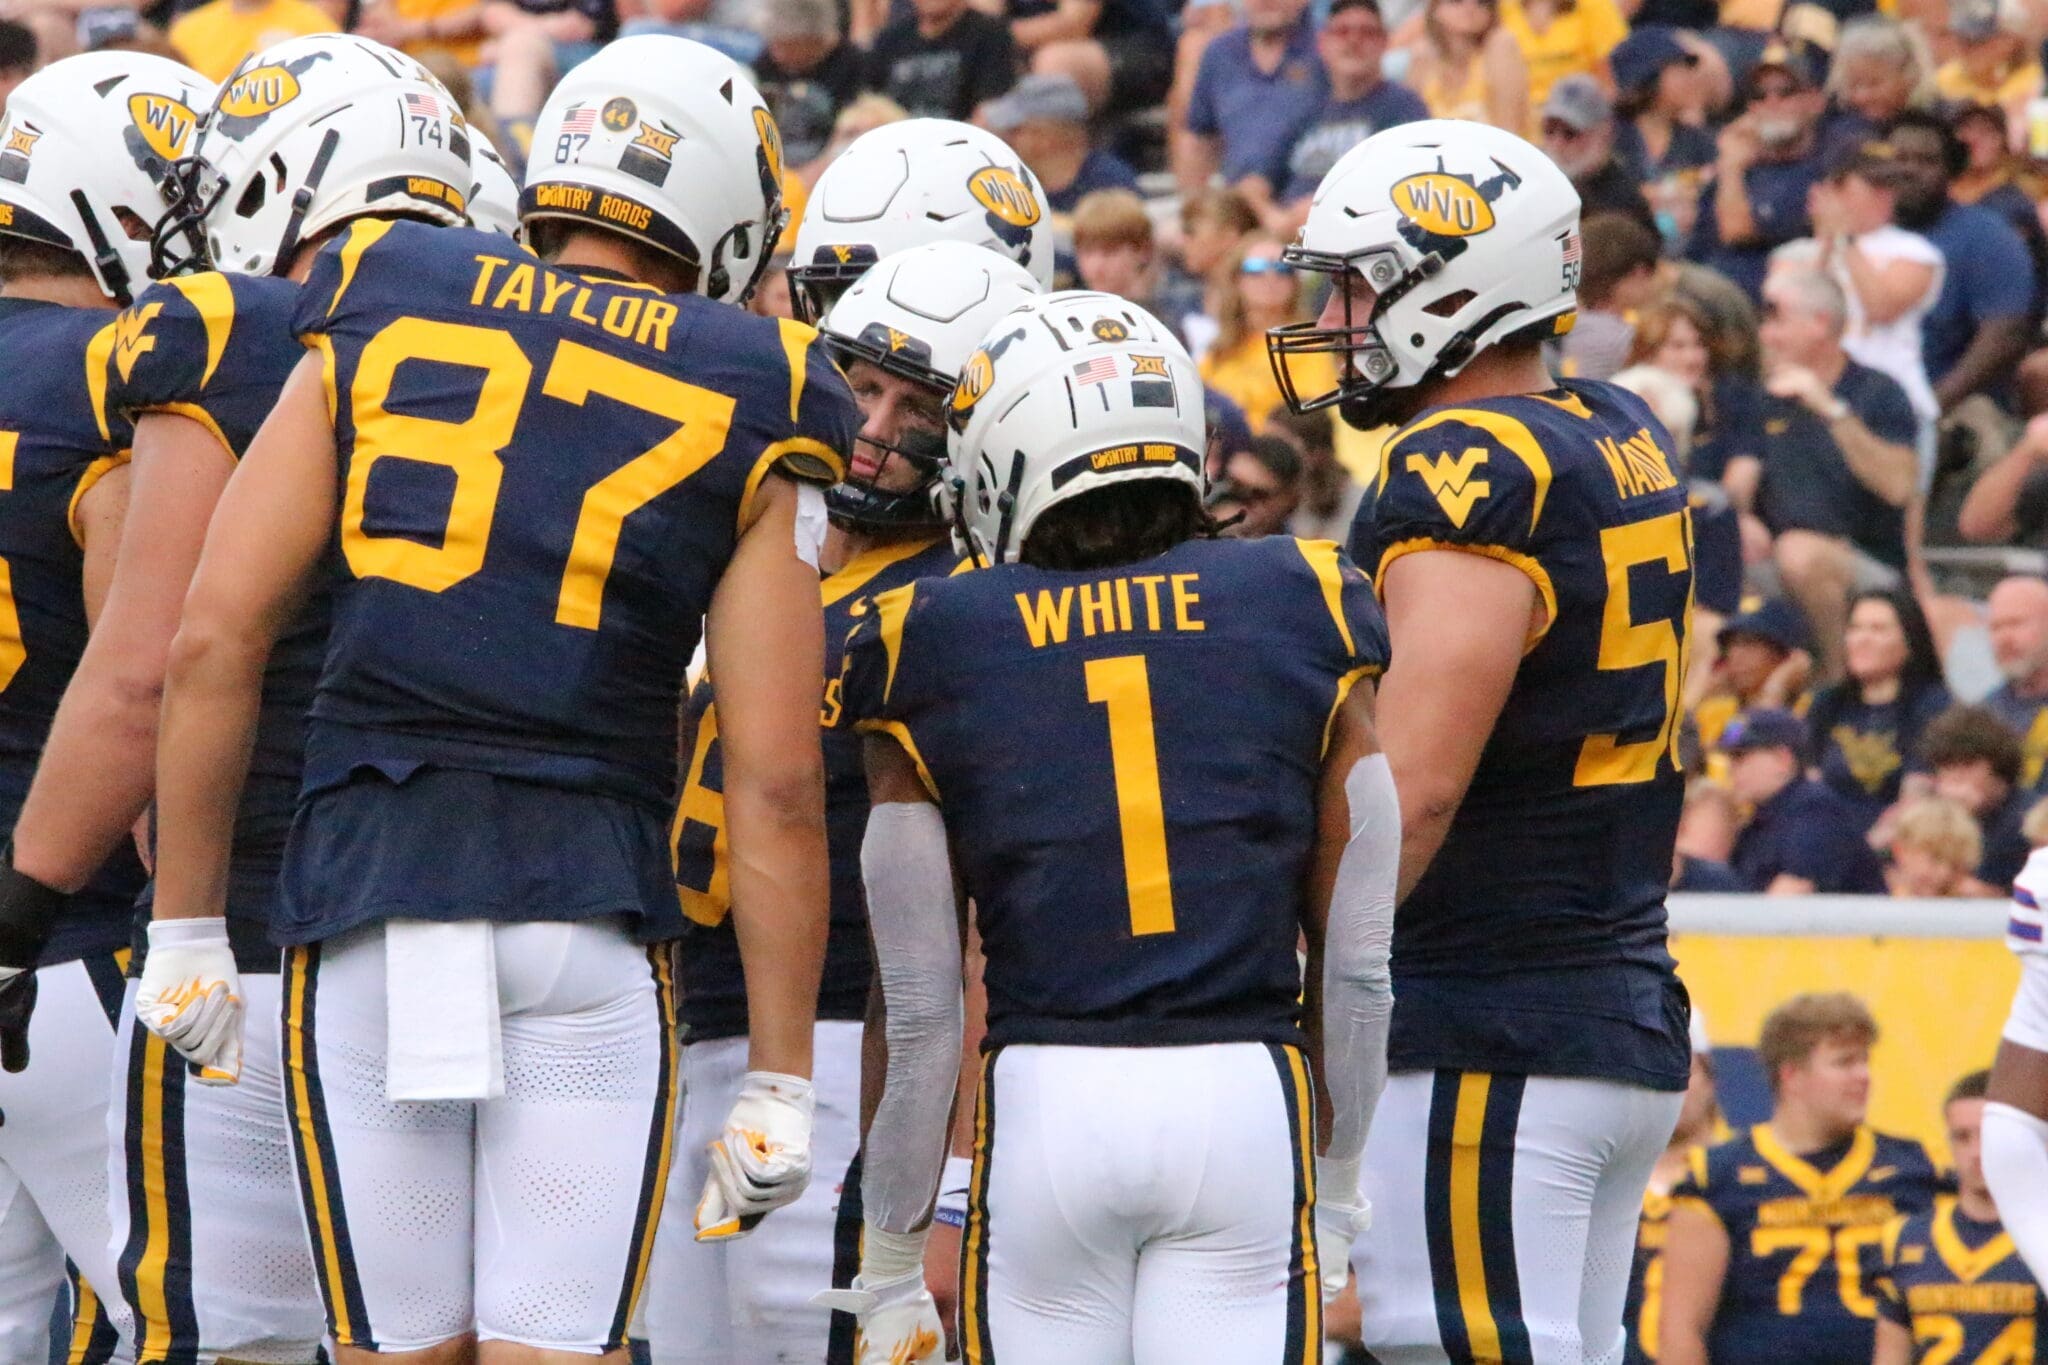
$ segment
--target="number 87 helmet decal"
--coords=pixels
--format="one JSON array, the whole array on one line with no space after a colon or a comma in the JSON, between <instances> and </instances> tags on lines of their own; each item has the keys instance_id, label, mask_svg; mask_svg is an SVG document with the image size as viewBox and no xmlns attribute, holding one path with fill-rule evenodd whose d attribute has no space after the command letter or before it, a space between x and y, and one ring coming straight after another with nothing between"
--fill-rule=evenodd
<instances>
[{"instance_id":1,"label":"number 87 helmet decal","mask_svg":"<svg viewBox=\"0 0 2048 1365\"><path fill-rule=\"evenodd\" d=\"M215 268L258 275L285 273L300 246L350 217L404 212L446 225L464 225L471 177L468 127L445 88L414 59L384 45L353 35L325 34L289 39L249 56L224 84L181 171L183 194L156 234L157 263L163 272L201 263L202 254Z\"/></svg>"},{"instance_id":2,"label":"number 87 helmet decal","mask_svg":"<svg viewBox=\"0 0 2048 1365\"><path fill-rule=\"evenodd\" d=\"M758 91L739 64L703 44L670 35L643 35L617 40L564 76L536 121L521 214L531 243L544 238L551 220L584 223L641 242L694 267L693 291L722 302L743 303L761 276L787 217L782 201L783 160L779 129Z\"/></svg>"}]
</instances>

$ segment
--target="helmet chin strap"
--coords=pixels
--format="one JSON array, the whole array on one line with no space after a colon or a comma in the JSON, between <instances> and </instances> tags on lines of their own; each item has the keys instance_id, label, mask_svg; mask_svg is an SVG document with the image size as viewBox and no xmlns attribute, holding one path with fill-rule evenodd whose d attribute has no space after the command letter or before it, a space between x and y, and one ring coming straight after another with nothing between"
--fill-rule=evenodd
<instances>
[{"instance_id":1,"label":"helmet chin strap","mask_svg":"<svg viewBox=\"0 0 2048 1365\"><path fill-rule=\"evenodd\" d=\"M70 193L71 200L81 219L93 249L92 259L108 292L122 305L132 302L127 269L101 226L88 198L81 190L73 189Z\"/></svg>"},{"instance_id":2,"label":"helmet chin strap","mask_svg":"<svg viewBox=\"0 0 2048 1365\"><path fill-rule=\"evenodd\" d=\"M287 266L289 259L300 243L300 230L340 140L339 131L331 127L324 136L310 168L305 182L293 195L293 206L269 268L275 272Z\"/></svg>"}]
</instances>

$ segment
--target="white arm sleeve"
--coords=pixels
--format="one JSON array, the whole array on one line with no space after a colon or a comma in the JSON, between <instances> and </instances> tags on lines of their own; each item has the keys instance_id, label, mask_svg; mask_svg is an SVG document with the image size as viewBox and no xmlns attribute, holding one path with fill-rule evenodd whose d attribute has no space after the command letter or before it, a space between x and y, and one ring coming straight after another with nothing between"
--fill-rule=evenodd
<instances>
[{"instance_id":1,"label":"white arm sleeve","mask_svg":"<svg viewBox=\"0 0 2048 1365\"><path fill-rule=\"evenodd\" d=\"M945 1159L949 1116L957 1079L963 1028L962 954L946 834L939 809L923 802L879 804L870 815L862 850L862 870L886 1012L887 1062L884 1093L867 1138L862 1190L865 1221L893 1233L911 1232L931 1207Z\"/></svg>"},{"instance_id":2,"label":"white arm sleeve","mask_svg":"<svg viewBox=\"0 0 2048 1365\"><path fill-rule=\"evenodd\" d=\"M1387 758L1376 753L1355 763L1345 780L1350 835L1339 861L1325 935L1322 1009L1324 1080L1335 1118L1324 1162L1351 1175L1348 1188L1356 1189L1356 1170L1376 1106L1387 1079L1387 1044L1393 1000L1390 959L1401 835L1399 804Z\"/></svg>"}]
</instances>

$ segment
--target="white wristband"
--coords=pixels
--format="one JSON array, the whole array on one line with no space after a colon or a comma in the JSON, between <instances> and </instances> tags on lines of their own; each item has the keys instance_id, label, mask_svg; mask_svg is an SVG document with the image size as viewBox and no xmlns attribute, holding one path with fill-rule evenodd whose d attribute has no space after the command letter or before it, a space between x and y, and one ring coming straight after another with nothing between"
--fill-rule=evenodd
<instances>
[{"instance_id":1,"label":"white wristband","mask_svg":"<svg viewBox=\"0 0 2048 1365\"><path fill-rule=\"evenodd\" d=\"M972 1162L970 1158L949 1155L944 1167L932 1220L933 1224L954 1227L965 1227L972 1174Z\"/></svg>"},{"instance_id":2,"label":"white wristband","mask_svg":"<svg viewBox=\"0 0 2048 1365\"><path fill-rule=\"evenodd\" d=\"M181 947L219 943L227 939L226 921L223 916L195 918L155 919L150 921L147 932L150 946L154 948Z\"/></svg>"},{"instance_id":3,"label":"white wristband","mask_svg":"<svg viewBox=\"0 0 2048 1365\"><path fill-rule=\"evenodd\" d=\"M922 1270L928 1230L906 1233L892 1233L869 1222L864 1225L859 1276L866 1286L900 1279Z\"/></svg>"}]
</instances>

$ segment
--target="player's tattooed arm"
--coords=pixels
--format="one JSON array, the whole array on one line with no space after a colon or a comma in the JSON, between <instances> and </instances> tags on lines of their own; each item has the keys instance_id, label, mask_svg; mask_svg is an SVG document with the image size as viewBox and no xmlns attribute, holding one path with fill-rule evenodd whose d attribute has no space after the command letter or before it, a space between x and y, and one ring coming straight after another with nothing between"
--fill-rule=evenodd
<instances>
[{"instance_id":1,"label":"player's tattooed arm","mask_svg":"<svg viewBox=\"0 0 2048 1365\"><path fill-rule=\"evenodd\" d=\"M1517 568L1484 555L1453 550L1430 550L1401 556L1385 566L1380 590L1392 643L1392 661L1379 690L1379 732L1400 798L1402 843L1397 899L1406 897L1442 845L1514 681L1525 644L1542 625L1543 608L1532 581Z\"/></svg>"},{"instance_id":2,"label":"player's tattooed arm","mask_svg":"<svg viewBox=\"0 0 2048 1365\"><path fill-rule=\"evenodd\" d=\"M63 697L14 835L17 866L49 885L72 891L83 885L133 828L153 796L158 719L170 646L215 505L235 466L233 456L203 424L177 413L149 412L138 417L118 550L88 644ZM107 481L100 481L80 508L83 523Z\"/></svg>"}]
</instances>

